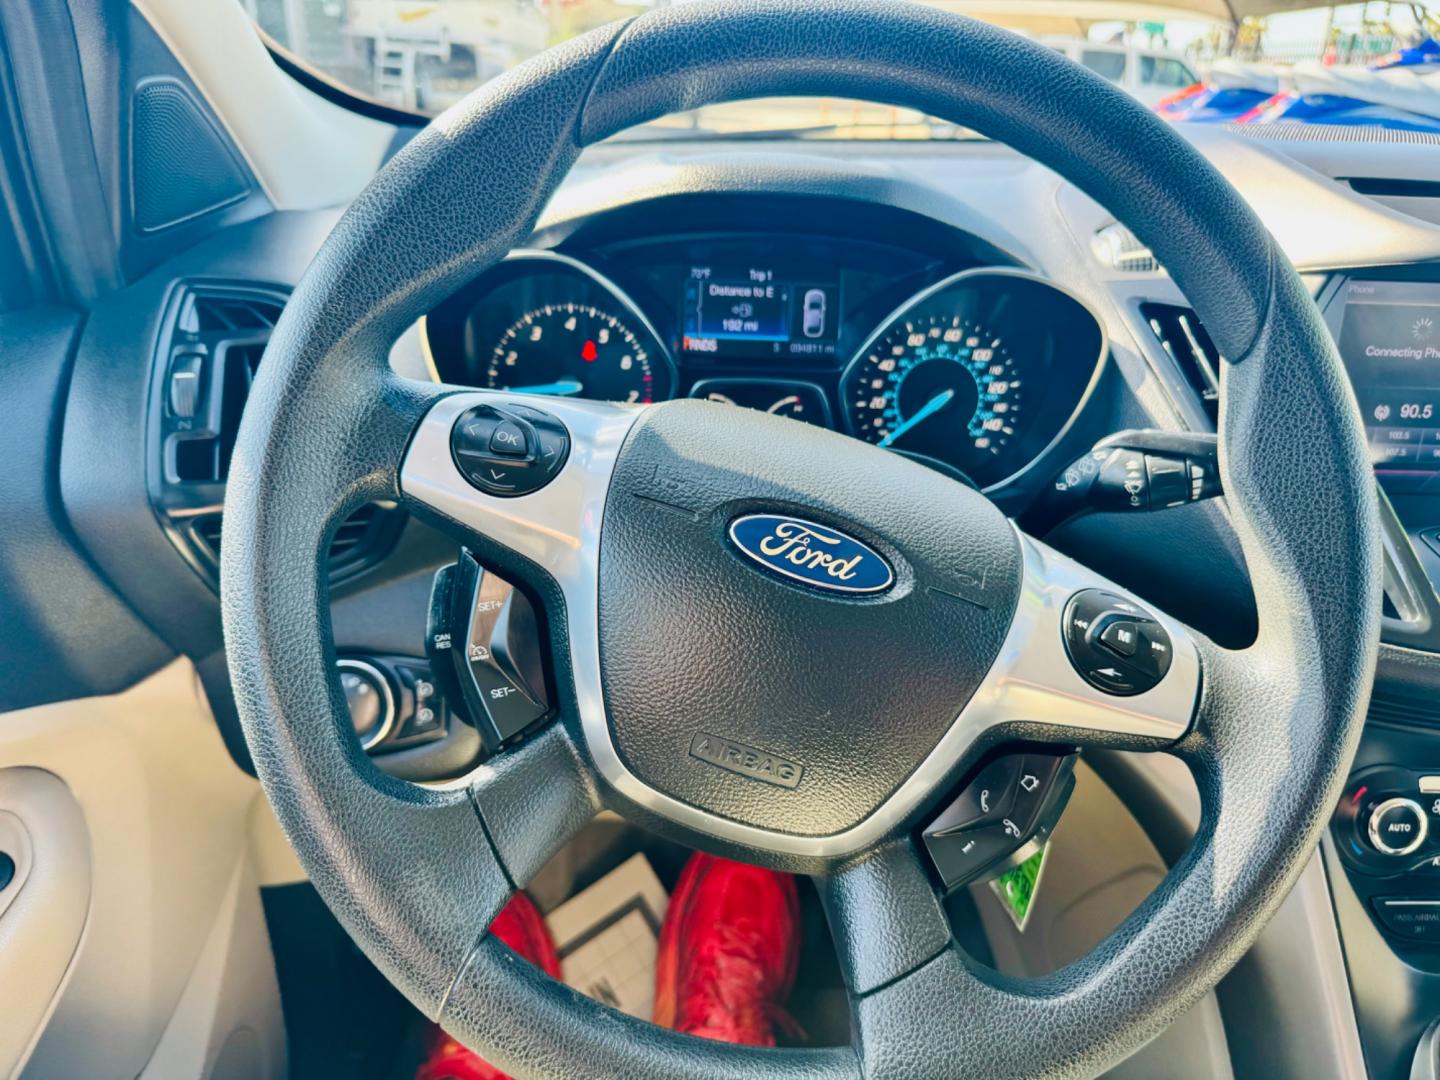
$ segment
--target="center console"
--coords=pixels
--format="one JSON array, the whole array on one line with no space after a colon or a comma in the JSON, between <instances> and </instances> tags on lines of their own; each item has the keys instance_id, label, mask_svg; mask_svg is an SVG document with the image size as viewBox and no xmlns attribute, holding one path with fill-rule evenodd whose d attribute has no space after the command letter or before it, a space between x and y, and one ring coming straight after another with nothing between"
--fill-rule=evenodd
<instances>
[{"instance_id":1,"label":"center console","mask_svg":"<svg viewBox=\"0 0 1440 1080\"><path fill-rule=\"evenodd\" d=\"M1440 403L1440 266L1354 272L1331 281L1318 299L1354 388L1381 493L1385 580L1384 643L1407 650L1384 652L1365 732L1350 778L1333 813L1326 854L1369 1072L1376 1077L1408 1078L1423 1035L1440 1013L1440 694Z\"/></svg>"}]
</instances>

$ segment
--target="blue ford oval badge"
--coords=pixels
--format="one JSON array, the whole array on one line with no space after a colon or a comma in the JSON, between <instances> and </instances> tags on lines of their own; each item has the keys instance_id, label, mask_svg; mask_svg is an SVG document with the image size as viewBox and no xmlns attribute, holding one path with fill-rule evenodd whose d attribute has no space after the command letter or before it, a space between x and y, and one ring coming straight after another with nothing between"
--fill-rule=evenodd
<instances>
[{"instance_id":1,"label":"blue ford oval badge","mask_svg":"<svg viewBox=\"0 0 1440 1080\"><path fill-rule=\"evenodd\" d=\"M889 588L895 579L892 568L880 554L862 542L838 530L809 521L782 515L755 514L738 517L729 526L729 536L740 551L766 569L790 579L821 589L854 594L875 593Z\"/></svg>"}]
</instances>

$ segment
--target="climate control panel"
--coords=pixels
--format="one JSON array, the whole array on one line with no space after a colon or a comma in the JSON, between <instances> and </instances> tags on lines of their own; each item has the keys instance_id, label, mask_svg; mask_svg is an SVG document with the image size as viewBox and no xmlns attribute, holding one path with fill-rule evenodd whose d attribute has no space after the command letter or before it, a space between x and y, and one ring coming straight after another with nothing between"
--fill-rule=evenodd
<instances>
[{"instance_id":1,"label":"climate control panel","mask_svg":"<svg viewBox=\"0 0 1440 1080\"><path fill-rule=\"evenodd\" d=\"M1440 766L1430 772L1394 766L1383 766L1358 772L1351 780L1336 812L1334 826L1341 854L1349 865L1365 874L1385 876L1415 873L1434 874L1440 883Z\"/></svg>"},{"instance_id":2,"label":"climate control panel","mask_svg":"<svg viewBox=\"0 0 1440 1080\"><path fill-rule=\"evenodd\" d=\"M1351 777L1331 822L1338 852L1352 873L1351 878L1377 924L1385 933L1411 947L1440 948L1440 767L1424 769L1384 765L1363 770Z\"/></svg>"}]
</instances>

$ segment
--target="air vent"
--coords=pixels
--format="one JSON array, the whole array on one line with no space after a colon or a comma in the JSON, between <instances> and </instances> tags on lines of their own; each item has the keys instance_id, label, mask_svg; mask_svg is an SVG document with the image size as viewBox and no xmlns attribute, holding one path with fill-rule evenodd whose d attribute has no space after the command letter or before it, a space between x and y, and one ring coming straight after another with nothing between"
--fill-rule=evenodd
<instances>
[{"instance_id":1,"label":"air vent","mask_svg":"<svg viewBox=\"0 0 1440 1080\"><path fill-rule=\"evenodd\" d=\"M262 287L194 285L184 290L177 310L167 362L165 399L162 404L167 440L165 458L167 481L178 484L222 484L226 479L243 410L271 332L283 310L284 297Z\"/></svg>"},{"instance_id":2,"label":"air vent","mask_svg":"<svg viewBox=\"0 0 1440 1080\"><path fill-rule=\"evenodd\" d=\"M391 552L403 526L405 516L394 503L371 503L357 509L341 523L332 539L327 555L329 579L332 584L347 580L375 565ZM190 526L191 535L211 572L218 570L223 517L219 512L198 516Z\"/></svg>"},{"instance_id":3,"label":"air vent","mask_svg":"<svg viewBox=\"0 0 1440 1080\"><path fill-rule=\"evenodd\" d=\"M1147 303L1141 305L1140 311L1164 351L1172 358L1184 379L1199 398L1212 423L1218 422L1220 353L1192 309L1175 305Z\"/></svg>"},{"instance_id":4,"label":"air vent","mask_svg":"<svg viewBox=\"0 0 1440 1080\"><path fill-rule=\"evenodd\" d=\"M268 331L278 322L283 306L283 301L273 296L247 293L230 295L197 289L187 292L177 320L177 330L184 333L201 334L214 332L237 331L245 332Z\"/></svg>"},{"instance_id":5,"label":"air vent","mask_svg":"<svg viewBox=\"0 0 1440 1080\"><path fill-rule=\"evenodd\" d=\"M158 432L159 481L150 489L157 511L169 524L169 534L184 557L211 585L217 584L225 485L246 405L273 330L280 318L288 294L271 286L237 282L186 282L174 301L169 332L161 346L152 429ZM362 507L340 524L328 553L329 578L335 584L369 569L391 552L407 517L395 504L377 503Z\"/></svg>"},{"instance_id":6,"label":"air vent","mask_svg":"<svg viewBox=\"0 0 1440 1080\"><path fill-rule=\"evenodd\" d=\"M1347 183L1357 193L1371 197L1414 198L1440 199L1440 182L1407 178L1357 177L1340 177L1341 182Z\"/></svg>"},{"instance_id":7,"label":"air vent","mask_svg":"<svg viewBox=\"0 0 1440 1080\"><path fill-rule=\"evenodd\" d=\"M1403 699L1376 694L1371 699L1369 715L1370 720L1394 724L1411 725L1440 726L1440 708Z\"/></svg>"}]
</instances>

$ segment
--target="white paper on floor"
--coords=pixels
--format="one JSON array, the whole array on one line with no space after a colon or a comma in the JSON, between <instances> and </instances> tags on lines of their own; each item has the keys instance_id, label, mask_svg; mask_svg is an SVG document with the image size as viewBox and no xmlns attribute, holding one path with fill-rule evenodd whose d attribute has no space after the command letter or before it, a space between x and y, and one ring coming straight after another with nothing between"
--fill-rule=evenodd
<instances>
[{"instance_id":1,"label":"white paper on floor","mask_svg":"<svg viewBox=\"0 0 1440 1080\"><path fill-rule=\"evenodd\" d=\"M546 919L560 955L564 982L570 986L602 1002L644 1020L652 1019L657 944L668 896L644 855L637 854L550 913Z\"/></svg>"}]
</instances>

